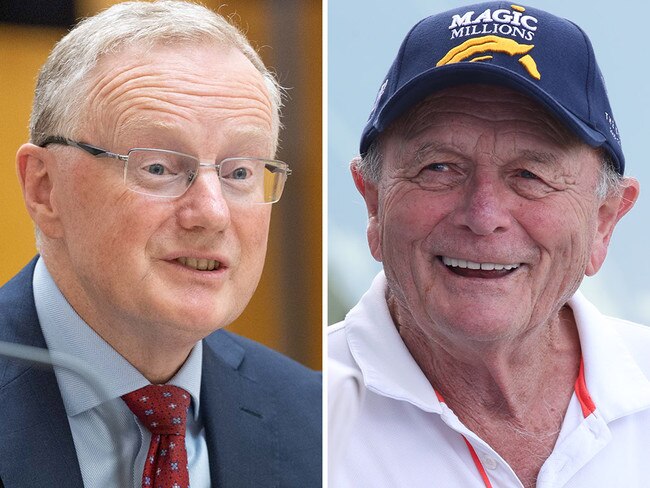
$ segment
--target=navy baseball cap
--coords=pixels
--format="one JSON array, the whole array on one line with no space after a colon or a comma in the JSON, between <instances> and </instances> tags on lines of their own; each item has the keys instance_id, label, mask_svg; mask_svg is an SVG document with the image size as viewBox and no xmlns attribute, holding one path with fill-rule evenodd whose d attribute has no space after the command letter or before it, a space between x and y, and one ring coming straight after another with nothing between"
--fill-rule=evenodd
<instances>
[{"instance_id":1,"label":"navy baseball cap","mask_svg":"<svg viewBox=\"0 0 650 488\"><path fill-rule=\"evenodd\" d=\"M404 113L431 94L446 87L464 84L498 84L523 92L549 110L583 141L593 147L602 147L608 152L618 173L624 174L624 159L619 134L608 99L604 80L596 62L592 46L586 34L574 23L540 10L505 2L488 2L459 8L425 18L413 27L406 37L380 89L361 139L360 152L363 156L377 136Z\"/></svg>"}]
</instances>

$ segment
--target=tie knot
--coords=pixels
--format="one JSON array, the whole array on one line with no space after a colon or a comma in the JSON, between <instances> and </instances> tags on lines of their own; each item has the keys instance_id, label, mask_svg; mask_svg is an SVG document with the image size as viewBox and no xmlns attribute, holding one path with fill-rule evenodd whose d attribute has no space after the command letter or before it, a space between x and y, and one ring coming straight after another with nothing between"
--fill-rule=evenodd
<instances>
[{"instance_id":1,"label":"tie knot","mask_svg":"<svg viewBox=\"0 0 650 488\"><path fill-rule=\"evenodd\" d=\"M122 396L124 402L150 432L155 435L185 435L186 417L190 402L190 394L182 388L170 385L149 385Z\"/></svg>"}]
</instances>

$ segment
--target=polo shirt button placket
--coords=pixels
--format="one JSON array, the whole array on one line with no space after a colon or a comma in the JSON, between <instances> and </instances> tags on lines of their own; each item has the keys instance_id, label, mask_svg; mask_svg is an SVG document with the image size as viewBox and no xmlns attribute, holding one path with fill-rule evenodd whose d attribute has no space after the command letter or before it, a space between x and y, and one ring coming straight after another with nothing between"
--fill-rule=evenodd
<instances>
[{"instance_id":1,"label":"polo shirt button placket","mask_svg":"<svg viewBox=\"0 0 650 488\"><path fill-rule=\"evenodd\" d=\"M485 468L489 470L494 470L498 468L498 462L494 457L487 455L482 458L482 463Z\"/></svg>"}]
</instances>

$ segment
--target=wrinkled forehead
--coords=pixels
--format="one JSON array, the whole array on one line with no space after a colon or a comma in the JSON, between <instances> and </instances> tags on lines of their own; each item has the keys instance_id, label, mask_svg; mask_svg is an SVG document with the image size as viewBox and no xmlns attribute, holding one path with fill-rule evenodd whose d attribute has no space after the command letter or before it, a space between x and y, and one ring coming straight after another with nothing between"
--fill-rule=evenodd
<instances>
[{"instance_id":1,"label":"wrinkled forehead","mask_svg":"<svg viewBox=\"0 0 650 488\"><path fill-rule=\"evenodd\" d=\"M435 125L444 126L452 121L459 115L469 116L489 124L498 124L499 122L511 120L534 127L540 136L549 139L562 148L585 144L553 115L541 105L524 94L509 88L494 85L460 85L441 90L424 99L393 123L386 132L387 137L400 139L407 142L419 136L422 132Z\"/></svg>"},{"instance_id":2,"label":"wrinkled forehead","mask_svg":"<svg viewBox=\"0 0 650 488\"><path fill-rule=\"evenodd\" d=\"M105 94L107 88L120 93L125 93L142 85L151 90L165 91L172 96L174 92L199 96L208 95L210 90L221 87L225 89L234 87L263 102L270 107L271 103L268 91L262 75L245 55L236 47L227 43L210 40L209 42L181 41L173 43L162 43L126 46L117 51L103 54L88 75L91 96Z\"/></svg>"},{"instance_id":3,"label":"wrinkled forehead","mask_svg":"<svg viewBox=\"0 0 650 488\"><path fill-rule=\"evenodd\" d=\"M90 127L97 125L108 134L113 135L147 117L159 118L162 124L168 119L180 124L195 121L205 122L226 121L235 117L252 130L265 132L273 138L273 107L262 75L238 48L229 45L185 43L180 45L156 45L145 48L134 46L102 56L89 77L90 83L86 104L87 123Z\"/></svg>"}]
</instances>

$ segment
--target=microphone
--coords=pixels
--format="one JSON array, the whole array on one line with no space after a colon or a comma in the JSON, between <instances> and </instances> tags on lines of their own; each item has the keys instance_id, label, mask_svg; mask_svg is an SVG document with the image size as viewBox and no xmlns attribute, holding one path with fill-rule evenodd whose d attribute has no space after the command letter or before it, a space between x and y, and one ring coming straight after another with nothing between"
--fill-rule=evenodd
<instances>
[{"instance_id":1,"label":"microphone","mask_svg":"<svg viewBox=\"0 0 650 488\"><path fill-rule=\"evenodd\" d=\"M63 353L22 344L0 341L0 356L33 364L43 367L63 368L81 377L88 382L93 390L102 398L109 398L110 396L99 378L86 363L73 356ZM113 409L108 409L110 418L106 420L108 425L111 438L116 453L123 453L120 423L117 417L117 412ZM117 478L120 482L119 486L126 487L132 485L129 470L118 469ZM4 485L0 479L0 488Z\"/></svg>"}]
</instances>

